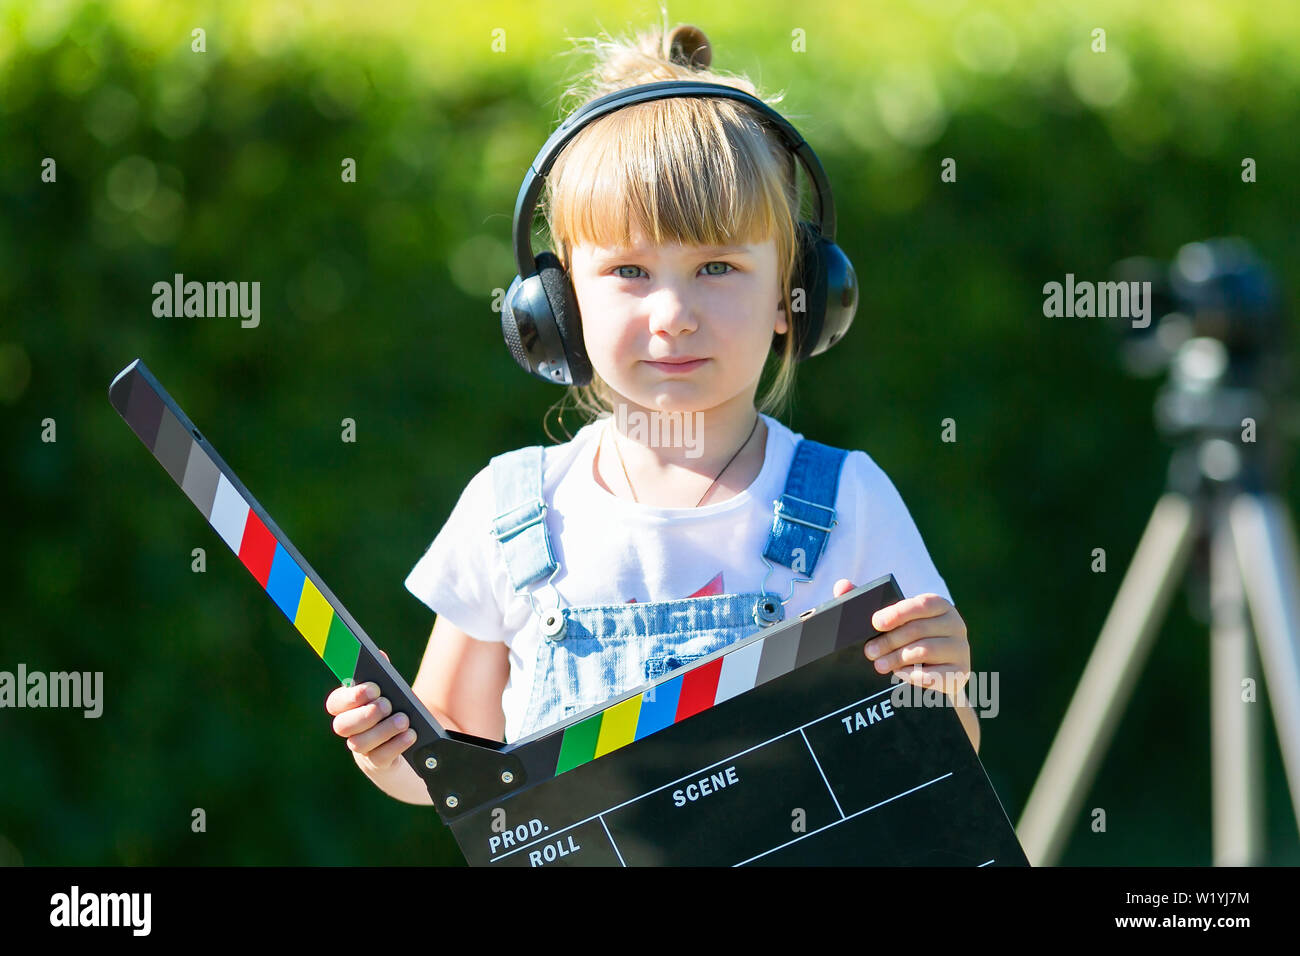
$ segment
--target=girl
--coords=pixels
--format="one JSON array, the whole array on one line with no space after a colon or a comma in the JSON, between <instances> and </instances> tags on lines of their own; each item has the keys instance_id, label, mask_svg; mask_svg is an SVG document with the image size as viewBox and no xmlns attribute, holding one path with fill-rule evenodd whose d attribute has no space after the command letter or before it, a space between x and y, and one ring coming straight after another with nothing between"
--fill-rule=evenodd
<instances>
[{"instance_id":1,"label":"girl","mask_svg":"<svg viewBox=\"0 0 1300 956\"><path fill-rule=\"evenodd\" d=\"M575 293L592 381L570 391L591 420L568 442L498 455L468 483L446 524L407 578L405 586L438 614L413 689L446 729L513 742L757 631L764 597L776 593L776 618L789 618L891 571L909 598L876 613L872 624L884 634L865 647L879 672L956 695L970 672L966 629L893 483L865 452L816 447L768 414L783 402L793 381L794 347L790 324L799 206L793 159L785 145L740 101L683 96L629 105L594 120L567 144L547 177L549 231ZM400 756L415 737L372 683L333 690L325 705L359 766L385 792L408 803L431 803L426 787ZM601 56L587 100L630 86L677 78L728 84L755 95L751 82L710 72L711 50L702 32L686 26L597 44ZM785 496L834 514L798 562L773 561L773 504ZM755 398L768 355L775 350L778 366L772 386L756 408ZM978 746L977 720L968 704L953 696L973 744Z\"/></svg>"}]
</instances>

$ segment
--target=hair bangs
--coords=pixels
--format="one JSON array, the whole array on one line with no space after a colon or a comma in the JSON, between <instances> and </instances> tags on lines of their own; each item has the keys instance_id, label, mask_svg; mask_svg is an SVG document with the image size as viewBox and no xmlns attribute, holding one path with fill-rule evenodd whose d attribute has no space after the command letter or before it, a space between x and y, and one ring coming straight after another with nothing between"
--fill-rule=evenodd
<instances>
[{"instance_id":1,"label":"hair bangs","mask_svg":"<svg viewBox=\"0 0 1300 956\"><path fill-rule=\"evenodd\" d=\"M793 176L759 124L742 108L727 101L678 98L641 103L602 117L568 144L548 176L547 220L566 269L573 246L588 244L603 248L629 248L642 241L655 245L669 244L719 246L778 239L779 263L787 267L793 250L780 240L793 231Z\"/></svg>"}]
</instances>

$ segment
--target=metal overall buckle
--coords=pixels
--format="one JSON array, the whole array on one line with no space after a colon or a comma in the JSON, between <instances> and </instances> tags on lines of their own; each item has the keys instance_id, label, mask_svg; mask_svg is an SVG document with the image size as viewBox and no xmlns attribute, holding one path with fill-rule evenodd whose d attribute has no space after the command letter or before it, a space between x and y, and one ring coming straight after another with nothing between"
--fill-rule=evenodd
<instances>
[{"instance_id":1,"label":"metal overall buckle","mask_svg":"<svg viewBox=\"0 0 1300 956\"><path fill-rule=\"evenodd\" d=\"M556 604L544 611L540 610L536 601L532 590L528 590L528 598L534 614L540 619L540 628L543 635L549 640L556 641L563 639L567 628L568 608L559 608L558 603L558 592L551 583L559 569L558 563L542 587L551 586L556 598Z\"/></svg>"},{"instance_id":2,"label":"metal overall buckle","mask_svg":"<svg viewBox=\"0 0 1300 956\"><path fill-rule=\"evenodd\" d=\"M834 526L838 524L837 513L835 509L791 495L787 493L773 501L774 511L782 520L793 522L817 529L829 534ZM761 595L754 607L753 615L756 622L764 628L784 618L784 607L792 598L795 584L812 582L812 575L805 578L792 577L789 591L784 599L779 599L776 594L767 591L766 584L775 566L765 555L761 557L768 569L760 586ZM788 514L783 500L788 498L829 513L829 525L821 525Z\"/></svg>"},{"instance_id":3,"label":"metal overall buckle","mask_svg":"<svg viewBox=\"0 0 1300 956\"><path fill-rule=\"evenodd\" d=\"M784 619L784 606L792 599L795 583L807 583L813 580L812 577L791 579L789 592L783 600L776 592L768 592L766 586L767 581L775 567L769 559L764 556L761 558L768 569L763 578L760 587L760 596L756 602L753 611L754 620L762 627L767 627Z\"/></svg>"}]
</instances>

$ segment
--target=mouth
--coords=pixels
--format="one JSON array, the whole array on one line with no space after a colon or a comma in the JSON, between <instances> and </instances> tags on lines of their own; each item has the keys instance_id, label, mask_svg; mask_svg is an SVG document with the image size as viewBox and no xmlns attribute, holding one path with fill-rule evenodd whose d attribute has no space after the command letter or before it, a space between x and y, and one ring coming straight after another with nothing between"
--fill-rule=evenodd
<instances>
[{"instance_id":1,"label":"mouth","mask_svg":"<svg viewBox=\"0 0 1300 956\"><path fill-rule=\"evenodd\" d=\"M699 359L683 359L659 361L648 361L644 363L669 374L689 372L702 366L710 360L704 357Z\"/></svg>"}]
</instances>

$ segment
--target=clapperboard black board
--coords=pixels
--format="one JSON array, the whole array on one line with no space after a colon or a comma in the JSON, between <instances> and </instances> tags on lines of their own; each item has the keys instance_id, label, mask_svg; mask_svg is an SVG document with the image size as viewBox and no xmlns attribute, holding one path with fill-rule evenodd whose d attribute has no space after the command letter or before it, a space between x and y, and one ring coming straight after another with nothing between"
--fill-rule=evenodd
<instances>
[{"instance_id":1,"label":"clapperboard black board","mask_svg":"<svg viewBox=\"0 0 1300 956\"><path fill-rule=\"evenodd\" d=\"M572 865L1029 865L1009 821L952 706L922 706L911 686L877 673L863 651L874 612L903 598L892 575L887 575L571 718L509 745L444 729L146 367L138 358L115 377L108 390L112 404L342 684L374 681L418 735L404 757L425 783L435 806L471 865L553 866Z\"/></svg>"}]
</instances>

